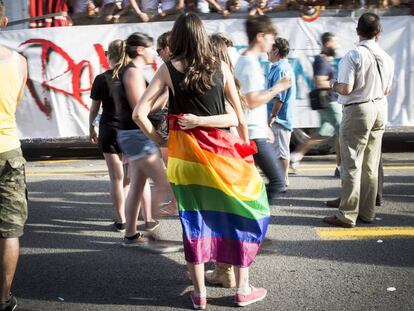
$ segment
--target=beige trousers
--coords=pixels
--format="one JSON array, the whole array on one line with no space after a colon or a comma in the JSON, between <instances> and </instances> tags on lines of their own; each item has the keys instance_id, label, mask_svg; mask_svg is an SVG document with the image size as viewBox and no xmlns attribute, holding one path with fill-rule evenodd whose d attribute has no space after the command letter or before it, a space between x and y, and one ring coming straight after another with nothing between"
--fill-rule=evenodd
<instances>
[{"instance_id":1,"label":"beige trousers","mask_svg":"<svg viewBox=\"0 0 414 311\"><path fill-rule=\"evenodd\" d=\"M336 217L343 222L350 224L355 224L358 216L362 219L367 221L371 221L375 219L375 202L378 185L378 167L380 158L382 137L384 132L387 115L387 110L386 100L379 101L343 107L343 118L340 131L341 162L341 181L342 185L341 194L341 202Z\"/></svg>"}]
</instances>

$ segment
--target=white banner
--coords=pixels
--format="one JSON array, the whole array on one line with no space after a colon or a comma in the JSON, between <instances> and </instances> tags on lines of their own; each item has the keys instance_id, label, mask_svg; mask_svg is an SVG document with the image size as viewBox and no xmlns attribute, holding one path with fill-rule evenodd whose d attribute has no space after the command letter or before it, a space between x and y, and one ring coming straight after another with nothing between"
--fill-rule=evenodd
<instances>
[{"instance_id":1,"label":"white banner","mask_svg":"<svg viewBox=\"0 0 414 311\"><path fill-rule=\"evenodd\" d=\"M7 46L20 52L27 58L29 67L29 79L23 102L16 113L21 138L58 138L84 136L88 135L88 119L90 102L89 93L94 77L105 70L108 66L104 53L109 43L115 39L124 39L134 32L139 31L144 32L155 38L172 28L173 22L67 27L8 31L1 31L0 36L0 44ZM318 127L318 115L309 109L307 97L312 82L312 58L320 52L319 38L322 33L328 31L337 35L340 46L339 57L351 49L358 40L355 29L357 20L351 18L323 17L309 24L300 18L287 18L273 19L278 29L279 35L288 39L292 50L289 57L297 78L298 93L295 114L295 127ZM409 126L414 124L414 16L391 16L382 18L384 32L379 43L393 58L396 66L393 92L389 97L389 126ZM223 20L206 20L205 24L209 33L224 32L232 37L237 49L243 49L248 42L244 32L244 19L225 19ZM267 69L270 65L264 60L263 64Z\"/></svg>"}]
</instances>

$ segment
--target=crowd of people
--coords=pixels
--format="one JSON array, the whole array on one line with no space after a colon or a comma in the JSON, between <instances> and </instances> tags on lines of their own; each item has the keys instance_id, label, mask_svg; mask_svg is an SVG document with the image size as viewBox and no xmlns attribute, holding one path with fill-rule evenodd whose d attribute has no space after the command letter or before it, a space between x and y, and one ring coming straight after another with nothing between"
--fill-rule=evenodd
<instances>
[{"instance_id":1,"label":"crowd of people","mask_svg":"<svg viewBox=\"0 0 414 311\"><path fill-rule=\"evenodd\" d=\"M412 3L408 0L340 0L336 1L326 0L138 0L30 0L29 8L31 17L35 19L29 25L34 28L39 27L64 26L103 23L138 22L143 22L169 20L175 20L179 14L189 11L204 15L216 15L216 18L227 17L235 14L254 15L264 15L277 12L289 11L301 13L312 18L320 12L326 9L347 9L366 8L370 9L377 8L385 9L393 7L409 8ZM43 20L38 17L49 15Z\"/></svg>"},{"instance_id":2,"label":"crowd of people","mask_svg":"<svg viewBox=\"0 0 414 311\"><path fill-rule=\"evenodd\" d=\"M266 289L253 287L249 281L249 270L265 237L270 217L269 204L284 194L289 183L287 174L290 160L289 143L292 126L292 108L295 98L295 77L287 60L289 41L277 36L277 30L269 17L262 15L249 17L245 24L248 46L236 60L231 57L232 39L221 33L208 35L199 16L194 13L183 13L177 19L171 31L159 36L155 48L164 62L150 82L145 79L143 68L154 61L154 39L144 33L135 32L126 39L111 42L106 52L111 69L95 77L91 93L92 107L90 114L90 140L99 144L108 167L115 213L114 229L124 233L123 247L147 246L152 243L148 237L162 222L160 217L178 215L182 225L185 258L194 288L189 295L194 309L205 309L207 305L207 288L204 281L236 288L234 302L241 307L263 300L267 294ZM323 219L328 224L348 228L354 227L358 219L367 222L374 222L382 135L385 129L386 97L390 93L393 74L393 61L376 43L381 31L379 16L366 12L359 19L357 29L360 43L341 59L338 77L333 75L330 65L335 49L335 36L329 32L322 35L323 48L314 65L316 90L326 91L328 112L321 112L322 126L316 138L339 135L341 193L336 214ZM26 190L24 164L17 132L15 112L25 86L27 67L25 59L16 52L0 45L0 70L8 74L0 76L0 207L1 211L0 232L0 310L15 310L18 301L10 292L19 254L19 241L27 216ZM266 52L273 64L266 78L258 56ZM0 27L6 27L5 7L0 0ZM146 232L137 232L137 220L141 209ZM104 108L97 133L93 124L100 106ZM172 192L175 198L162 210L162 200ZM206 262L216 262L214 271L203 271ZM154 181L155 195L151 196L149 180ZM338 110L342 110L342 124L339 124ZM330 131L324 129L325 123L331 125ZM267 182L263 180L257 168L261 170ZM307 148L301 147L302 155Z\"/></svg>"}]
</instances>

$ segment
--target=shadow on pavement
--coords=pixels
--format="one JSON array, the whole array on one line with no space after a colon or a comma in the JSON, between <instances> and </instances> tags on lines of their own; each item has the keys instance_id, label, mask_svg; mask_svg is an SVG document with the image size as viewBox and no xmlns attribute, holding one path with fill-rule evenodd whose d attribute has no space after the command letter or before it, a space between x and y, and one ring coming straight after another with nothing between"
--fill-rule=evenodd
<instances>
[{"instance_id":1,"label":"shadow on pavement","mask_svg":"<svg viewBox=\"0 0 414 311\"><path fill-rule=\"evenodd\" d=\"M414 259L410 252L401 252L401 249L414 249L413 244L411 239L400 239L386 240L380 244L373 240L328 240L288 241L282 240L270 239L262 248L260 254L265 255L277 255L309 258L315 260L320 259L325 260L355 263L397 267L414 267ZM378 248L381 248L381 256L378 256ZM369 256L369 254L377 254L374 256Z\"/></svg>"},{"instance_id":2,"label":"shadow on pavement","mask_svg":"<svg viewBox=\"0 0 414 311\"><path fill-rule=\"evenodd\" d=\"M54 302L62 297L62 309L66 303L103 304L133 306L149 306L170 307L176 309L186 309L192 307L186 290L191 283L187 276L185 266L165 256L144 251L137 248L121 248L122 234L111 232L111 219L114 213L107 191L107 182L95 180L84 180L80 182L73 180L61 180L57 183L52 181L30 182L28 186L32 194L29 203L29 217L21 243L22 251L14 284L14 291L18 298ZM179 254L179 258L184 262L183 254ZM78 201L75 203L67 203L67 201Z\"/></svg>"}]
</instances>

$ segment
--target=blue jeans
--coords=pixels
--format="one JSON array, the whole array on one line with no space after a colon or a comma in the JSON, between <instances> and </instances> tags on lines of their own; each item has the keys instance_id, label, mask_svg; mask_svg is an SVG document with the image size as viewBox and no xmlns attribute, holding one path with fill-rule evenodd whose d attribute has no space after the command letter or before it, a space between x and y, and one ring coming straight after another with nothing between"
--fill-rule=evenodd
<instances>
[{"instance_id":1,"label":"blue jeans","mask_svg":"<svg viewBox=\"0 0 414 311\"><path fill-rule=\"evenodd\" d=\"M266 187L269 200L275 197L279 193L285 190L285 179L283 175L279 160L276 156L276 151L273 145L263 138L264 139L254 139L257 147L258 151L254 156L254 160L256 165L260 168L269 181Z\"/></svg>"}]
</instances>

